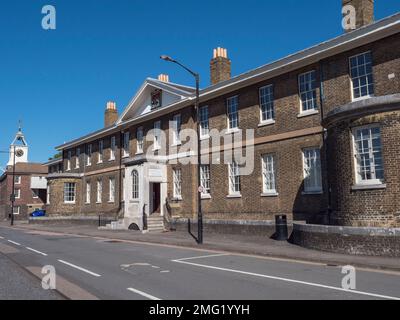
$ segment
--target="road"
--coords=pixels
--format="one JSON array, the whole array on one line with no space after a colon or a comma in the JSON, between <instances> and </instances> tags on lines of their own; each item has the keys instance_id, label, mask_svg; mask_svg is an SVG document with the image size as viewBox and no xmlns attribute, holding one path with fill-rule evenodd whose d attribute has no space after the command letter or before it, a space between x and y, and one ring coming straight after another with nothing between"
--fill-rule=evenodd
<instances>
[{"instance_id":1,"label":"road","mask_svg":"<svg viewBox=\"0 0 400 320\"><path fill-rule=\"evenodd\" d=\"M400 273L356 269L356 290L347 290L342 288L343 275L341 266L329 266L320 264L226 253L163 245L118 241L96 238L0 227L0 255L4 254L20 266L41 277L42 266L54 266L57 275L56 280L57 291L72 299L112 299L135 300L265 300L286 299L293 300L302 299L319 300L400 299Z\"/></svg>"}]
</instances>

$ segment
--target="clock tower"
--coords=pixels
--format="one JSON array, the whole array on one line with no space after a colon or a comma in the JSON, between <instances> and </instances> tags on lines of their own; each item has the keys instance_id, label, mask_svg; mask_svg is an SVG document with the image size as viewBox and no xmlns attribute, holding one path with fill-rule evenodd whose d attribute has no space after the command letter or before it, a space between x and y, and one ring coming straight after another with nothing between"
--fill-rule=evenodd
<instances>
[{"instance_id":1,"label":"clock tower","mask_svg":"<svg viewBox=\"0 0 400 320\"><path fill-rule=\"evenodd\" d=\"M28 145L26 141L20 125L15 137L13 141L10 146L9 159L7 166L13 166L14 160L14 149L16 153L15 162L16 163L27 163L28 161Z\"/></svg>"}]
</instances>

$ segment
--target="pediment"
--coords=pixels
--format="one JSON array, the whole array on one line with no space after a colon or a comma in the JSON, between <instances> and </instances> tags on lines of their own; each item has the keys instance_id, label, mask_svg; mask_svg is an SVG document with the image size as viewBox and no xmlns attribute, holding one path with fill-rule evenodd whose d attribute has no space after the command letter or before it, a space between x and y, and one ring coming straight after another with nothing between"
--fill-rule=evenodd
<instances>
[{"instance_id":1,"label":"pediment","mask_svg":"<svg viewBox=\"0 0 400 320\"><path fill-rule=\"evenodd\" d=\"M153 79L148 78L144 83L121 115L117 123L120 123L146 114L156 109L165 108L172 104L191 96L194 92L193 88Z\"/></svg>"}]
</instances>

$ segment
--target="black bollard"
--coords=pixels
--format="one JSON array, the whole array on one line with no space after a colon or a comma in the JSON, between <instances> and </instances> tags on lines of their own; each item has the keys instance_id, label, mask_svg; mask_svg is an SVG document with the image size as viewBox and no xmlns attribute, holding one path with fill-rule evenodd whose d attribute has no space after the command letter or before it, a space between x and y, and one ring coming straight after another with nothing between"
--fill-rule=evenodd
<instances>
[{"instance_id":1,"label":"black bollard","mask_svg":"<svg viewBox=\"0 0 400 320\"><path fill-rule=\"evenodd\" d=\"M287 216L285 215L277 215L276 217L275 215L276 223L276 227L275 240L282 241L287 241L288 237L288 231L287 220Z\"/></svg>"}]
</instances>

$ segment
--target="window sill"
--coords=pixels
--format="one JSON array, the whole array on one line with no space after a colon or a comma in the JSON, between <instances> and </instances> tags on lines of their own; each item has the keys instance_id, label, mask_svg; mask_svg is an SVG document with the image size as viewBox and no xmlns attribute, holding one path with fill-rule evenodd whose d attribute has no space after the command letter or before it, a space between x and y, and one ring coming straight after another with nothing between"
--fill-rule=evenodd
<instances>
[{"instance_id":1,"label":"window sill","mask_svg":"<svg viewBox=\"0 0 400 320\"><path fill-rule=\"evenodd\" d=\"M178 142L174 143L170 146L173 147L177 147L182 145L182 143L181 142Z\"/></svg>"},{"instance_id":2,"label":"window sill","mask_svg":"<svg viewBox=\"0 0 400 320\"><path fill-rule=\"evenodd\" d=\"M296 118L301 118L310 116L318 114L320 112L316 109L314 110L310 110L302 112L296 116L298 117Z\"/></svg>"},{"instance_id":3,"label":"window sill","mask_svg":"<svg viewBox=\"0 0 400 320\"><path fill-rule=\"evenodd\" d=\"M367 95L369 96L365 96L357 98L353 98L352 101L353 102L361 101L364 100L369 99L374 97L374 95Z\"/></svg>"},{"instance_id":4,"label":"window sill","mask_svg":"<svg viewBox=\"0 0 400 320\"><path fill-rule=\"evenodd\" d=\"M231 194L233 195L228 195L227 198L229 199L242 198L242 195L240 194Z\"/></svg>"},{"instance_id":5,"label":"window sill","mask_svg":"<svg viewBox=\"0 0 400 320\"><path fill-rule=\"evenodd\" d=\"M172 201L179 202L177 201L181 201L184 199L181 197L176 197L172 198Z\"/></svg>"},{"instance_id":6,"label":"window sill","mask_svg":"<svg viewBox=\"0 0 400 320\"><path fill-rule=\"evenodd\" d=\"M263 193L262 192L261 197L278 197L279 195L280 194L276 192L272 193L272 192L270 193Z\"/></svg>"},{"instance_id":7,"label":"window sill","mask_svg":"<svg viewBox=\"0 0 400 320\"><path fill-rule=\"evenodd\" d=\"M86 206L92 204L89 202L85 202L85 204Z\"/></svg>"},{"instance_id":8,"label":"window sill","mask_svg":"<svg viewBox=\"0 0 400 320\"><path fill-rule=\"evenodd\" d=\"M64 204L70 205L74 205L76 203L74 202L64 202Z\"/></svg>"},{"instance_id":9,"label":"window sill","mask_svg":"<svg viewBox=\"0 0 400 320\"><path fill-rule=\"evenodd\" d=\"M323 193L323 191L321 190L319 191L304 191L303 190L302 195L322 195Z\"/></svg>"},{"instance_id":10,"label":"window sill","mask_svg":"<svg viewBox=\"0 0 400 320\"><path fill-rule=\"evenodd\" d=\"M386 189L386 184L358 184L351 187L351 190L356 191L369 190L373 190Z\"/></svg>"},{"instance_id":11,"label":"window sill","mask_svg":"<svg viewBox=\"0 0 400 320\"><path fill-rule=\"evenodd\" d=\"M129 154L127 155L123 155L122 157L123 159L128 158L129 158Z\"/></svg>"},{"instance_id":12,"label":"window sill","mask_svg":"<svg viewBox=\"0 0 400 320\"><path fill-rule=\"evenodd\" d=\"M103 164L103 161L99 162L97 162L97 165L102 164Z\"/></svg>"},{"instance_id":13,"label":"window sill","mask_svg":"<svg viewBox=\"0 0 400 320\"><path fill-rule=\"evenodd\" d=\"M113 159L109 159L109 162L114 162L115 160L115 158L111 158Z\"/></svg>"},{"instance_id":14,"label":"window sill","mask_svg":"<svg viewBox=\"0 0 400 320\"><path fill-rule=\"evenodd\" d=\"M209 140L210 139L210 135L204 135L206 136L201 136L200 139L200 141Z\"/></svg>"},{"instance_id":15,"label":"window sill","mask_svg":"<svg viewBox=\"0 0 400 320\"><path fill-rule=\"evenodd\" d=\"M227 129L225 133L225 135L229 135L234 134L240 132L240 129L238 128L234 128L236 129Z\"/></svg>"},{"instance_id":16,"label":"window sill","mask_svg":"<svg viewBox=\"0 0 400 320\"><path fill-rule=\"evenodd\" d=\"M210 194L202 194L201 197L201 199L206 200L208 200L212 198Z\"/></svg>"},{"instance_id":17,"label":"window sill","mask_svg":"<svg viewBox=\"0 0 400 320\"><path fill-rule=\"evenodd\" d=\"M145 153L142 151L138 152L136 152L135 155L141 155Z\"/></svg>"},{"instance_id":18,"label":"window sill","mask_svg":"<svg viewBox=\"0 0 400 320\"><path fill-rule=\"evenodd\" d=\"M270 120L266 121L263 121L258 124L258 127L262 127L274 125L277 122L274 120Z\"/></svg>"}]
</instances>

